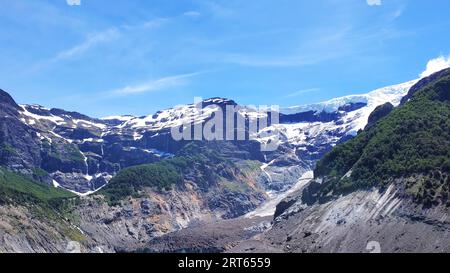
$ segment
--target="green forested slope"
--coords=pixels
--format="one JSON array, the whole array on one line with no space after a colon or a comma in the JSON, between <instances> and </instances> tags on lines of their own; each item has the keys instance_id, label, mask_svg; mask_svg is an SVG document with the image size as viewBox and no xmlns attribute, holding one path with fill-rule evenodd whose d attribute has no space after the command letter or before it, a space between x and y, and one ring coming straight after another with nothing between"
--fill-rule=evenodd
<instances>
[{"instance_id":1,"label":"green forested slope","mask_svg":"<svg viewBox=\"0 0 450 273\"><path fill-rule=\"evenodd\" d=\"M321 187L318 195L323 197L330 194L344 194L362 188L369 188L374 186L382 188L395 179L415 176L419 177L415 183L408 183L405 187L416 200L428 204L446 201L449 189L450 155L450 70L447 70L437 78L423 86L412 95L408 102L395 109L388 115L350 141L337 146L318 163L315 172L315 178L324 178L325 183Z\"/></svg>"}]
</instances>

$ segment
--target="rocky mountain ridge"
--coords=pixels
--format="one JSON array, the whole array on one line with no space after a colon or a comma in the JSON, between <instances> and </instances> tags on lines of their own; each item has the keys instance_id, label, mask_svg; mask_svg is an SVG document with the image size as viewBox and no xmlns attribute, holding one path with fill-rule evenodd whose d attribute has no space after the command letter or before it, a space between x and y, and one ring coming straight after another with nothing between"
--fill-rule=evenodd
<instances>
[{"instance_id":1,"label":"rocky mountain ridge","mask_svg":"<svg viewBox=\"0 0 450 273\"><path fill-rule=\"evenodd\" d=\"M31 169L38 168L47 172L48 176L39 179L83 195L91 193L105 185L121 169L132 166L157 162L170 157L185 145L186 141L176 142L170 136L170 128L187 122L191 119L207 120L213 114L214 110L199 116L195 105L185 105L162 111L150 116L140 117L124 116L101 119L91 118L81 114L57 109L50 109L37 105L17 105L8 93L2 92L3 111L8 111L10 119L3 124L14 123L18 126L8 125L9 129L14 128L23 128L27 133L5 132L2 143L18 148L20 157L3 155L4 165L12 169L33 175ZM315 161L336 144L349 138L364 127L368 114L377 106L388 101L397 106L399 98L405 94L412 82L375 91L368 95L351 96L312 106L296 107L303 112L294 113L293 108L281 109L280 124L267 128L280 132L279 151L252 156L263 162L277 165L276 161L287 161L283 158L292 153L291 165L301 165L305 168L311 168ZM202 101L203 108L212 104L222 108L226 105L236 105L239 113L248 120L257 115L256 110L243 106L238 106L234 101L216 98ZM287 189L279 183L274 182L272 187ZM266 140L255 135L255 141L262 143ZM30 141L20 141L26 136ZM288 188L293 181L287 183ZM250 151L255 154L259 151Z\"/></svg>"},{"instance_id":2,"label":"rocky mountain ridge","mask_svg":"<svg viewBox=\"0 0 450 273\"><path fill-rule=\"evenodd\" d=\"M414 82L380 89L366 95L351 96L312 106L298 108L299 113L291 109L280 110L280 124L271 124L265 129L279 133L277 151L263 152L260 148L267 140L262 134L243 141L204 142L174 141L170 135L170 129L194 118L206 122L214 112L228 105L236 106L239 114L248 121L261 115L251 108L237 105L234 101L218 98L202 101L203 105L212 106L207 113L198 114L196 105L180 106L143 117L122 116L101 119L91 118L81 114L57 109L49 109L36 105L18 105L6 92L2 92L0 114L2 128L0 135L2 146L0 161L8 170L21 173L39 183L68 190L82 197L80 203L64 211L70 216L62 220L62 226L74 226L83 236L82 246L92 251L99 247L105 251L130 251L145 246L153 238L188 227L194 222L235 218L246 214L265 204L275 204L277 197L300 183L305 174L314 168L316 161L336 145L354 137L358 131L364 128L370 114L377 106L388 102L396 106ZM142 185L114 178L132 176L144 171L150 175L173 174L182 182L158 189L144 181ZM51 245L46 249L41 246L29 245L23 251L61 251L62 246ZM210 156L201 156L209 153L198 152L205 148L221 158L219 166ZM189 156L196 153L182 152L191 144L200 145L195 148L201 158ZM253 215L273 213L274 205L267 206ZM13 243L9 249L18 249L27 242L20 238L20 243Z\"/></svg>"}]
</instances>

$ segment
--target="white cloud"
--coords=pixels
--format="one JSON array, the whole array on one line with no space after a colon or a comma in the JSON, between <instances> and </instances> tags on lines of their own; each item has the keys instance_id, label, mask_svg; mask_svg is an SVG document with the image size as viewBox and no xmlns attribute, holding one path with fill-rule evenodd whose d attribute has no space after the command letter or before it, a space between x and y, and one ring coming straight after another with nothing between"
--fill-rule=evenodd
<instances>
[{"instance_id":1,"label":"white cloud","mask_svg":"<svg viewBox=\"0 0 450 273\"><path fill-rule=\"evenodd\" d=\"M84 53L95 46L112 41L116 39L120 36L126 31L130 31L134 29L141 28L156 28L161 26L171 19L168 18L155 18L134 26L127 25L123 25L118 27L114 27L94 34L88 37L81 43L70 48L60 52L53 58L51 62L54 62L69 59L75 57Z\"/></svg>"},{"instance_id":2,"label":"white cloud","mask_svg":"<svg viewBox=\"0 0 450 273\"><path fill-rule=\"evenodd\" d=\"M294 66L298 66L307 65L315 62L297 56L293 57L289 56L289 57L258 56L254 55L236 54L225 54L221 60L226 63L237 64L237 65L259 67L277 67Z\"/></svg>"},{"instance_id":3,"label":"white cloud","mask_svg":"<svg viewBox=\"0 0 450 273\"><path fill-rule=\"evenodd\" d=\"M382 3L382 1L380 0L366 0L368 5L371 6L380 6Z\"/></svg>"},{"instance_id":4,"label":"white cloud","mask_svg":"<svg viewBox=\"0 0 450 273\"><path fill-rule=\"evenodd\" d=\"M201 16L201 13L196 11L188 11L182 14L185 16L190 17L197 17Z\"/></svg>"},{"instance_id":5,"label":"white cloud","mask_svg":"<svg viewBox=\"0 0 450 273\"><path fill-rule=\"evenodd\" d=\"M280 50L276 52L284 52L281 54L274 54L270 51L269 54L262 52L257 54L245 52L246 53L236 52L216 52L206 58L211 61L243 66L256 67L290 67L309 66L333 59L338 59L355 53L355 47L371 42L373 40L379 40L381 36L371 33L363 33L351 34L352 27L334 28L317 30L300 44L292 48L291 52ZM332 44L336 50L330 50L330 44ZM271 33L277 34L276 31ZM246 36L253 38L254 36ZM243 37L238 37L236 40Z\"/></svg>"},{"instance_id":6,"label":"white cloud","mask_svg":"<svg viewBox=\"0 0 450 273\"><path fill-rule=\"evenodd\" d=\"M91 48L99 44L113 40L117 38L121 33L115 28L113 28L96 34L89 37L81 43L69 49L63 51L57 54L53 59L53 61L57 61L69 59L76 56L81 54L87 51Z\"/></svg>"},{"instance_id":7,"label":"white cloud","mask_svg":"<svg viewBox=\"0 0 450 273\"><path fill-rule=\"evenodd\" d=\"M390 19L392 20L396 20L397 18L401 17L404 11L404 8L401 8L397 9L393 14L392 12L391 17Z\"/></svg>"},{"instance_id":8,"label":"white cloud","mask_svg":"<svg viewBox=\"0 0 450 273\"><path fill-rule=\"evenodd\" d=\"M213 15L219 17L228 17L232 16L235 12L231 9L221 4L214 2L208 1L204 1L202 2L211 13Z\"/></svg>"},{"instance_id":9,"label":"white cloud","mask_svg":"<svg viewBox=\"0 0 450 273\"><path fill-rule=\"evenodd\" d=\"M187 79L201 74L204 72L194 72L196 73L184 74L178 75L165 77L135 85L127 86L114 90L107 92L108 95L113 96L118 96L138 94L151 92L166 89L177 86L185 85Z\"/></svg>"},{"instance_id":10,"label":"white cloud","mask_svg":"<svg viewBox=\"0 0 450 273\"><path fill-rule=\"evenodd\" d=\"M295 97L308 93L320 91L320 88L308 88L310 89L305 89L299 90L290 94L287 95L283 98L291 98Z\"/></svg>"},{"instance_id":11,"label":"white cloud","mask_svg":"<svg viewBox=\"0 0 450 273\"><path fill-rule=\"evenodd\" d=\"M113 41L119 38L128 32L133 31L140 29L148 29L160 27L172 19L173 18L155 18L136 25L126 25L126 24L115 27L112 27L103 31L88 35L86 39L80 43L69 48L61 51L57 53L51 58L45 61L43 61L31 67L30 67L29 71L39 71L57 63L74 58L80 56L86 52L90 50L96 46ZM73 2L78 0L69 0Z\"/></svg>"},{"instance_id":12,"label":"white cloud","mask_svg":"<svg viewBox=\"0 0 450 273\"><path fill-rule=\"evenodd\" d=\"M172 19L168 18L154 18L156 19L149 20L142 24L142 27L147 28L155 28L160 27Z\"/></svg>"},{"instance_id":13,"label":"white cloud","mask_svg":"<svg viewBox=\"0 0 450 273\"><path fill-rule=\"evenodd\" d=\"M80 6L81 4L81 0L66 0L67 4L71 6Z\"/></svg>"},{"instance_id":14,"label":"white cloud","mask_svg":"<svg viewBox=\"0 0 450 273\"><path fill-rule=\"evenodd\" d=\"M421 73L420 76L421 78L429 76L434 73L439 71L450 67L450 55L446 57L444 56L440 56L436 58L429 61L428 62L426 68L426 70Z\"/></svg>"},{"instance_id":15,"label":"white cloud","mask_svg":"<svg viewBox=\"0 0 450 273\"><path fill-rule=\"evenodd\" d=\"M224 63L226 63L244 66L257 67L288 67L303 66L312 65L328 60L336 58L340 54L342 54L342 52L329 51L324 53L309 53L304 55L296 54L292 54L285 56L261 56L257 55L237 54L225 54L218 57L218 59Z\"/></svg>"}]
</instances>

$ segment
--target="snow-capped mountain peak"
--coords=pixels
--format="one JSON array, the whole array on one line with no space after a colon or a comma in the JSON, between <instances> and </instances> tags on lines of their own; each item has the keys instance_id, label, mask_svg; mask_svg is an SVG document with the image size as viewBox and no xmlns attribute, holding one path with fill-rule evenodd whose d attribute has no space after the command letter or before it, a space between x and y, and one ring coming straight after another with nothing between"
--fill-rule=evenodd
<instances>
[{"instance_id":1,"label":"snow-capped mountain peak","mask_svg":"<svg viewBox=\"0 0 450 273\"><path fill-rule=\"evenodd\" d=\"M289 145L294 146L297 153L301 157L314 159L318 158L337 144L354 136L367 125L370 114L375 110L375 108L388 102L395 106L399 105L401 100L408 92L411 87L418 82L418 79L404 83L390 86L378 89L365 94L347 96L333 99L325 102L313 104L290 107L281 109L281 124L272 126L271 129L279 132L279 139L280 145Z\"/></svg>"},{"instance_id":2,"label":"snow-capped mountain peak","mask_svg":"<svg viewBox=\"0 0 450 273\"><path fill-rule=\"evenodd\" d=\"M222 98L212 98L202 101L202 108L197 104L182 105L160 111L148 116L138 117L128 115L107 117L100 119L93 118L74 112L70 112L59 109L50 109L37 105L20 105L18 111L21 122L34 129L38 138L38 143L45 151L44 156L52 158L54 165L42 167L59 186L83 194L93 192L105 185L116 172L123 168L135 165L155 162L174 155L182 145L171 138L170 129L180 125L207 121L216 112L228 105L234 105L236 112L247 120L259 119L264 114L253 108L236 104L233 100ZM281 109L280 114L280 124L275 124L263 130L260 134L252 135L250 141L259 142L263 145L270 141L277 141L282 152L277 151L263 154L266 161L274 163L267 165L267 171L287 157L292 157L287 164L302 165L305 171L313 167L317 159L337 144L350 138L367 125L369 116L377 106L390 102L395 106L399 104L402 98L418 80L405 83L378 89L366 94L352 95L334 99L325 102ZM267 131L279 133L277 138L267 137ZM290 186L285 181L283 186L276 186L279 190ZM61 154L53 152L61 149Z\"/></svg>"}]
</instances>

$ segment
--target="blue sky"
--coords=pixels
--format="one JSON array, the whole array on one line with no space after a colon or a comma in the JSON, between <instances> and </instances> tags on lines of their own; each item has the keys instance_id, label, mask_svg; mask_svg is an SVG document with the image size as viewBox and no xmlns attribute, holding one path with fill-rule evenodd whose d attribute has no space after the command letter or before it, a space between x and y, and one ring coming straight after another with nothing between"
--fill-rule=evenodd
<instances>
[{"instance_id":1,"label":"blue sky","mask_svg":"<svg viewBox=\"0 0 450 273\"><path fill-rule=\"evenodd\" d=\"M369 91L377 88L418 78L430 60L441 57L428 65L432 68L436 64L450 64L450 0L423 1L415 0L222 0L81 0L81 5L68 5L66 0L0 0L0 88L10 92L19 103L36 103L46 106L74 110L97 117L121 114L143 115L180 104L193 102L195 96L206 98L217 96L231 98L242 104L290 106L326 100L338 96Z\"/></svg>"}]
</instances>

